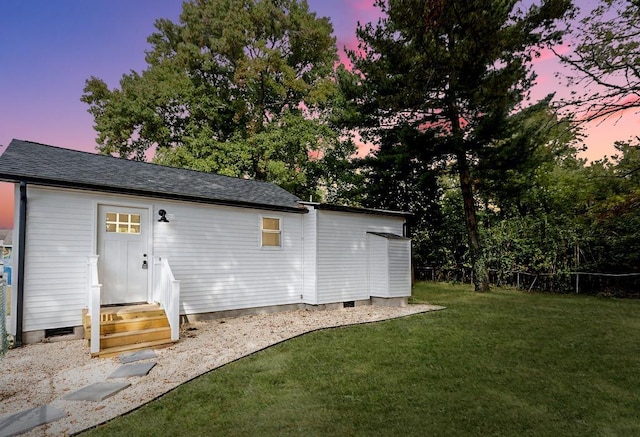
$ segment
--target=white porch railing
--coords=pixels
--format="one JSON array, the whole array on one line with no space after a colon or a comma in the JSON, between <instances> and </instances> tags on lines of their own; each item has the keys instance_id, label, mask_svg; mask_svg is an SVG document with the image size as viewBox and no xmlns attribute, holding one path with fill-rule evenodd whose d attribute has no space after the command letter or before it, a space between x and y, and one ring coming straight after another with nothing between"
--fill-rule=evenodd
<instances>
[{"instance_id":1,"label":"white porch railing","mask_svg":"<svg viewBox=\"0 0 640 437\"><path fill-rule=\"evenodd\" d=\"M154 301L158 302L165 310L171 330L171 340L176 342L179 338L180 306L180 281L176 280L172 272L167 258L154 257L154 280L153 295Z\"/></svg>"},{"instance_id":2,"label":"white porch railing","mask_svg":"<svg viewBox=\"0 0 640 437\"><path fill-rule=\"evenodd\" d=\"M87 303L89 314L91 317L91 329L90 350L92 355L98 354L100 351L100 312L101 290L102 285L99 283L98 272L98 255L90 255L88 261L88 303Z\"/></svg>"}]
</instances>

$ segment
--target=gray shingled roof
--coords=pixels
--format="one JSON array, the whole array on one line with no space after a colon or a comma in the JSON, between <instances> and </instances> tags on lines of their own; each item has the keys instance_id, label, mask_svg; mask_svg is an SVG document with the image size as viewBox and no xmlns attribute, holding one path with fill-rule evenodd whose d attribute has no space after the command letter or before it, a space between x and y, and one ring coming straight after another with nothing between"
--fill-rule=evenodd
<instances>
[{"instance_id":1,"label":"gray shingled roof","mask_svg":"<svg viewBox=\"0 0 640 437\"><path fill-rule=\"evenodd\" d=\"M23 181L41 185L84 189L115 193L130 194L199 202L302 212L306 212L306 208L299 204L299 198L274 184L266 182L242 179L195 171L175 168L67 149L14 139L0 158L0 180L15 182Z\"/></svg>"}]
</instances>

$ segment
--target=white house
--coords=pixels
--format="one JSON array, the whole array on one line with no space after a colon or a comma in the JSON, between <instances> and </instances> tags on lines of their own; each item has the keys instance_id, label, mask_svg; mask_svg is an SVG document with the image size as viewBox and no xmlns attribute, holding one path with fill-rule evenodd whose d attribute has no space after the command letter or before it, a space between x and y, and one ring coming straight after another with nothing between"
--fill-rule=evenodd
<instances>
[{"instance_id":1,"label":"white house","mask_svg":"<svg viewBox=\"0 0 640 437\"><path fill-rule=\"evenodd\" d=\"M405 236L407 214L403 213L304 202L274 184L162 166L76 151L14 139L0 158L0 180L15 183L15 220L13 240L13 280L10 330L22 344L61 334L82 332L83 323L95 354L109 347L107 338L130 328L99 326L99 318L89 316L102 313L102 322L129 317L124 315L132 307L123 305L156 303L168 318L166 335L177 341L179 320L302 307L343 306L370 304L404 304L411 293L410 270L410 240ZM153 345L150 325L137 321L147 336L141 334L135 343Z\"/></svg>"}]
</instances>

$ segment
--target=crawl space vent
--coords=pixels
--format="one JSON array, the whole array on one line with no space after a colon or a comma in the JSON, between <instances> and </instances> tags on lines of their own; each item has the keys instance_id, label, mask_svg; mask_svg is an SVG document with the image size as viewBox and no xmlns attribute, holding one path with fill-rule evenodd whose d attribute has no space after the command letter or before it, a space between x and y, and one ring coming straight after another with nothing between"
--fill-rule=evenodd
<instances>
[{"instance_id":1,"label":"crawl space vent","mask_svg":"<svg viewBox=\"0 0 640 437\"><path fill-rule=\"evenodd\" d=\"M348 301L343 303L343 308L351 308L355 307L355 302L353 301Z\"/></svg>"},{"instance_id":2,"label":"crawl space vent","mask_svg":"<svg viewBox=\"0 0 640 437\"><path fill-rule=\"evenodd\" d=\"M74 333L74 328L72 327L64 327L62 328L45 329L45 338L48 338L61 336L70 335Z\"/></svg>"}]
</instances>

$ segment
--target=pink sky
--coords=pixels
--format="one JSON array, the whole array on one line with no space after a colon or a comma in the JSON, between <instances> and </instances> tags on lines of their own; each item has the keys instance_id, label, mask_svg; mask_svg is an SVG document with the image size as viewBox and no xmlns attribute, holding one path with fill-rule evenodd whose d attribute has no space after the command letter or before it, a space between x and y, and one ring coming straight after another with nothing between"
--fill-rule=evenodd
<instances>
[{"instance_id":1,"label":"pink sky","mask_svg":"<svg viewBox=\"0 0 640 437\"><path fill-rule=\"evenodd\" d=\"M0 7L0 119L0 154L13 138L34 141L78 150L95 151L95 135L92 117L87 112L87 106L79 101L86 79L93 75L106 81L110 87L115 87L123 73L145 69L144 51L147 47L146 39L153 31L153 21L158 18L166 18L177 21L181 8L181 0L22 0L1 2ZM321 16L329 16L333 24L339 50L345 47L355 48L355 28L358 21L364 23L377 20L377 11L369 0L308 0L311 9ZM614 140L629 140L638 129L639 117L632 113L617 121L613 119L596 126L589 126L587 142L589 159L597 159L612 153ZM535 62L539 78L532 97L538 99L553 91L566 92L566 88L553 75L560 67L556 59L546 54ZM0 228L11 228L13 224L13 186L0 182Z\"/></svg>"}]
</instances>

